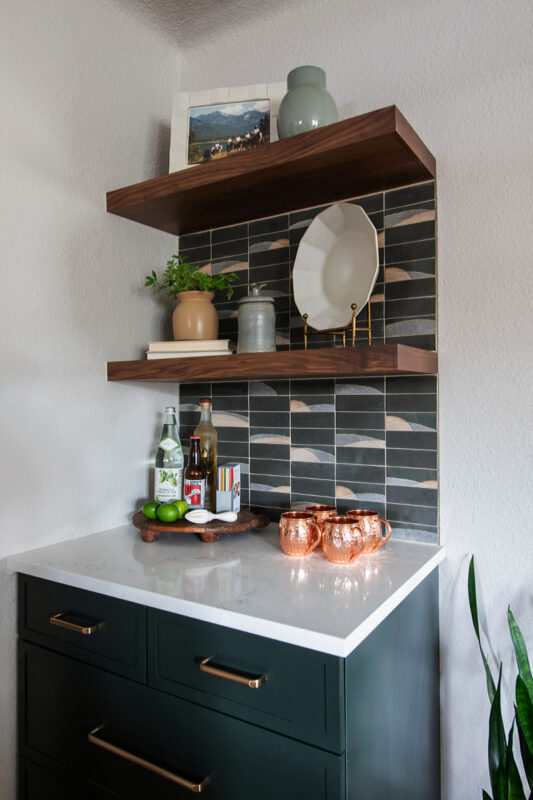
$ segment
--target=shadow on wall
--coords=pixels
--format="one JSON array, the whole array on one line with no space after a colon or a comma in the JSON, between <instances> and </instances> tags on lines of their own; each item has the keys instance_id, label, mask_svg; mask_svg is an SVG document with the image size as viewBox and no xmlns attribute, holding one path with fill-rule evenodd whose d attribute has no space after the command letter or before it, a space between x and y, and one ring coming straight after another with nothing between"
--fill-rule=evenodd
<instances>
[{"instance_id":1,"label":"shadow on wall","mask_svg":"<svg viewBox=\"0 0 533 800\"><path fill-rule=\"evenodd\" d=\"M169 159L171 130L170 126L167 122L159 121L152 121L152 134L150 138L150 148L146 160L149 163L153 163L155 168L155 173L157 176L166 174L169 170ZM169 109L170 107L170 99L169 101Z\"/></svg>"},{"instance_id":2,"label":"shadow on wall","mask_svg":"<svg viewBox=\"0 0 533 800\"><path fill-rule=\"evenodd\" d=\"M121 5L140 13L154 25L176 41L179 46L185 49L195 45L202 40L221 34L227 29L234 28L236 24L241 25L275 15L277 8L281 11L286 11L289 6L303 5L306 0L272 0L266 4L263 0L182 0L178 3L173 0L115 0Z\"/></svg>"}]
</instances>

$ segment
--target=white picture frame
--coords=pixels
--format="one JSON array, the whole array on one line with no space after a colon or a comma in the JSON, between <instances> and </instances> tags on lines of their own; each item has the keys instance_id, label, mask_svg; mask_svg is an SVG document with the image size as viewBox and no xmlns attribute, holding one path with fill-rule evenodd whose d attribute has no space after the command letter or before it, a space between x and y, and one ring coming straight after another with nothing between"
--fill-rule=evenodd
<instances>
[{"instance_id":1,"label":"white picture frame","mask_svg":"<svg viewBox=\"0 0 533 800\"><path fill-rule=\"evenodd\" d=\"M255 100L268 99L270 103L270 142L278 141L277 126L277 120L280 103L287 90L286 81L283 82L224 88L193 92L180 92L173 97L169 167L169 173L178 171L195 165L187 163L189 132L189 108L236 102L247 102Z\"/></svg>"}]
</instances>

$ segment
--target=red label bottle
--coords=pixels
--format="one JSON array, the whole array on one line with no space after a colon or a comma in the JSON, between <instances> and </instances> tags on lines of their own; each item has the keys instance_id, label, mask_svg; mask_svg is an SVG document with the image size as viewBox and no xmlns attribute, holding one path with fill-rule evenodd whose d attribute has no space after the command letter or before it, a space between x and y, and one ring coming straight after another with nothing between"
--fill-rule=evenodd
<instances>
[{"instance_id":1,"label":"red label bottle","mask_svg":"<svg viewBox=\"0 0 533 800\"><path fill-rule=\"evenodd\" d=\"M190 437L190 447L188 464L184 474L184 498L190 509L205 508L206 473L202 462L200 448L200 436L194 435Z\"/></svg>"}]
</instances>

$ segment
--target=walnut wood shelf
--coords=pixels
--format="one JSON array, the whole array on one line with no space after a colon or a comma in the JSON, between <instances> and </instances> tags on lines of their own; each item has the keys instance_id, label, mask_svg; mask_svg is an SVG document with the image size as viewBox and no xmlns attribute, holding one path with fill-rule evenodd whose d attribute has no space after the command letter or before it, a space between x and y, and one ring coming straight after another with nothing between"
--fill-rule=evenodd
<instances>
[{"instance_id":1,"label":"walnut wood shelf","mask_svg":"<svg viewBox=\"0 0 533 800\"><path fill-rule=\"evenodd\" d=\"M112 213L163 231L177 235L233 224L315 205L330 203L350 197L384 190L432 179L436 176L435 159L397 108L391 106L273 143L248 153L238 154L107 193L107 210Z\"/></svg>"},{"instance_id":2,"label":"walnut wood shelf","mask_svg":"<svg viewBox=\"0 0 533 800\"><path fill-rule=\"evenodd\" d=\"M347 377L437 374L437 353L404 345L372 345L341 348L284 351L269 353L190 358L179 358L109 362L107 376L109 381L172 381L181 382L208 381L256 380L261 379Z\"/></svg>"}]
</instances>

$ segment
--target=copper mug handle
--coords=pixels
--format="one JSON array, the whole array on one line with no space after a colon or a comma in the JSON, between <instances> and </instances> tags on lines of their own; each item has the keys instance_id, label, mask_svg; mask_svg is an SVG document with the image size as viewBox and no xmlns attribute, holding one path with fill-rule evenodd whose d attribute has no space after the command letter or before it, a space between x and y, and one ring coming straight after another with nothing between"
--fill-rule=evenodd
<instances>
[{"instance_id":1,"label":"copper mug handle","mask_svg":"<svg viewBox=\"0 0 533 800\"><path fill-rule=\"evenodd\" d=\"M379 548L385 544L391 536L391 526L388 521L378 517L376 521L384 524L387 528L388 532L385 538L381 539L372 552L376 552Z\"/></svg>"},{"instance_id":2,"label":"copper mug handle","mask_svg":"<svg viewBox=\"0 0 533 800\"><path fill-rule=\"evenodd\" d=\"M319 525L315 521L308 523L317 530L317 536L316 540L312 543L304 553L304 557L309 555L318 545L321 541L322 535Z\"/></svg>"}]
</instances>

